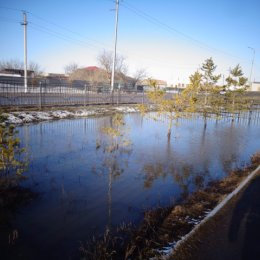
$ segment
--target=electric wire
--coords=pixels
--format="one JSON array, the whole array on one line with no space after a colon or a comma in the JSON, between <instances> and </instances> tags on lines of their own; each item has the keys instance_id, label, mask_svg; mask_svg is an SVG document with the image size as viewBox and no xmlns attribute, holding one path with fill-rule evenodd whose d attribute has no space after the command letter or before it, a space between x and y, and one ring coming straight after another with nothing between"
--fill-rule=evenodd
<instances>
[{"instance_id":1,"label":"electric wire","mask_svg":"<svg viewBox=\"0 0 260 260\"><path fill-rule=\"evenodd\" d=\"M85 46L90 47L95 49L100 48L95 45L81 40L75 39L72 37L68 36L56 31L50 29L41 25L29 21L30 27L34 28L33 29L41 31L56 37L63 40L72 42L78 44L82 46Z\"/></svg>"},{"instance_id":2,"label":"electric wire","mask_svg":"<svg viewBox=\"0 0 260 260\"><path fill-rule=\"evenodd\" d=\"M236 59L249 61L248 60L234 55L222 50L218 49L207 44L194 38L183 32L163 22L141 10L128 3L127 1L123 1L125 2L121 2L121 6L131 11L140 17L153 24L158 26L159 27L164 29L171 33L175 32L176 33L187 39L197 45L198 47L212 51L219 52Z\"/></svg>"},{"instance_id":3,"label":"electric wire","mask_svg":"<svg viewBox=\"0 0 260 260\"><path fill-rule=\"evenodd\" d=\"M104 43L83 35L68 28L62 25L56 23L52 21L46 19L31 12L27 12L27 13L36 18L52 25L70 33L78 36L85 39L89 39L87 40L94 42L91 44L97 44L103 47L108 45Z\"/></svg>"},{"instance_id":4,"label":"electric wire","mask_svg":"<svg viewBox=\"0 0 260 260\"><path fill-rule=\"evenodd\" d=\"M106 44L96 40L86 37L81 34L70 29L62 25L60 25L37 15L29 11L25 12L31 15L31 16L43 21L43 22L48 23L68 32L68 33L76 35L83 38L86 38L93 43L90 43L76 39L70 36L65 35L62 33L53 30L33 22L29 21L30 26L33 30L40 31L70 43L75 43L82 46L95 49L100 48L100 46L105 47L105 49L108 49ZM188 40L192 42L201 48L219 53L220 52L231 57L241 60L248 61L247 59L243 59L238 57L219 49L217 49L194 38L186 34L163 22L130 4L126 1L120 1L120 5L126 9L134 13L140 17L153 24L171 33L176 33L180 35ZM144 57L130 53L142 60L149 60L158 63L166 65L167 64L171 64L164 61L152 58ZM20 23L19 21L12 19L4 17L0 17L0 21L1 20L5 22ZM17 11L21 12L22 10L8 7L0 6L1 9L5 9L13 11ZM183 68L192 68L197 65L194 64L194 66L171 66L179 69ZM106 0L113 3L115 2L112 0ZM110 45L110 50L112 49ZM259 64L254 64L257 66Z\"/></svg>"}]
</instances>

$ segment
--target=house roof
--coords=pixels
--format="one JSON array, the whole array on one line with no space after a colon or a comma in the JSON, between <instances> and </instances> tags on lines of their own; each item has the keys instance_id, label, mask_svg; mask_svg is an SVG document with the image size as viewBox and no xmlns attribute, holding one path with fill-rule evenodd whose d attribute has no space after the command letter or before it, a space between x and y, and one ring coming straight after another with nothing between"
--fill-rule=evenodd
<instances>
[{"instance_id":1,"label":"house roof","mask_svg":"<svg viewBox=\"0 0 260 260\"><path fill-rule=\"evenodd\" d=\"M63 78L67 78L69 77L64 74L58 73L47 73L47 75L45 76L50 77L54 77Z\"/></svg>"},{"instance_id":2,"label":"house roof","mask_svg":"<svg viewBox=\"0 0 260 260\"><path fill-rule=\"evenodd\" d=\"M12 74L18 74L23 75L24 73L24 69L19 69L7 68L3 68L5 69L1 70L1 73ZM27 68L27 73L34 73L34 71L32 70L28 70Z\"/></svg>"},{"instance_id":3,"label":"house roof","mask_svg":"<svg viewBox=\"0 0 260 260\"><path fill-rule=\"evenodd\" d=\"M100 70L100 68L96 66L89 66L85 68L85 70L90 71L95 71Z\"/></svg>"}]
</instances>

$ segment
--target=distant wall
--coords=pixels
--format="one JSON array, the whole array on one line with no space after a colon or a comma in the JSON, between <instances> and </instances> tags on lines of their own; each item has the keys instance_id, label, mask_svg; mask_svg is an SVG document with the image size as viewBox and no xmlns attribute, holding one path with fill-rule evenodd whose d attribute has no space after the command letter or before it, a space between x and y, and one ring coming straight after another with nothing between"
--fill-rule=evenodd
<instances>
[{"instance_id":1,"label":"distant wall","mask_svg":"<svg viewBox=\"0 0 260 260\"><path fill-rule=\"evenodd\" d=\"M260 91L260 82L253 82L252 84L251 91Z\"/></svg>"}]
</instances>

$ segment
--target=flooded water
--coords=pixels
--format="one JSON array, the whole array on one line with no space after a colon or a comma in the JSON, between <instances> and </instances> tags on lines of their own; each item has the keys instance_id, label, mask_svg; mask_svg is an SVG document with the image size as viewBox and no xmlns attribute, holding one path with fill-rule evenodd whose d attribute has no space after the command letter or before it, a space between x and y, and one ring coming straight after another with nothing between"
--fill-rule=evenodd
<instances>
[{"instance_id":1,"label":"flooded water","mask_svg":"<svg viewBox=\"0 0 260 260\"><path fill-rule=\"evenodd\" d=\"M4 253L8 254L12 251L13 259L73 259L77 256L80 242L85 240L104 231L106 227L111 227L130 222L137 224L141 222L144 210L161 206L167 206L179 200L185 195L207 184L210 180L222 178L230 169L242 166L250 161L250 156L260 149L260 123L246 120L232 123L226 120L209 120L205 128L204 121L198 118L178 121L178 125L173 126L171 140L167 139L167 123L157 122L148 117L143 118L140 114L130 114L125 116L126 137L132 143L113 151L109 151L104 148L110 139L102 130L105 126L112 126L112 120L110 116L98 118L65 120L39 123L19 127L19 135L22 141L22 145L26 147L30 161L29 168L26 174L28 178L22 185L28 187L40 194L38 198L18 212L11 225L20 233L14 249Z\"/></svg>"}]
</instances>

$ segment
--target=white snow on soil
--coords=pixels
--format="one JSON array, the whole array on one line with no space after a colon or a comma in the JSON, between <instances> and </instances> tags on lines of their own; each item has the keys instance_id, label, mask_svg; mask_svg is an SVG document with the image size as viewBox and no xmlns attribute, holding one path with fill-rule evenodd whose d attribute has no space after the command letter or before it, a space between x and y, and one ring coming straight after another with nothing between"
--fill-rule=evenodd
<instances>
[{"instance_id":1,"label":"white snow on soil","mask_svg":"<svg viewBox=\"0 0 260 260\"><path fill-rule=\"evenodd\" d=\"M138 112L136 108L132 107L116 107L115 109L118 111L126 113L129 113Z\"/></svg>"},{"instance_id":2,"label":"white snow on soil","mask_svg":"<svg viewBox=\"0 0 260 260\"><path fill-rule=\"evenodd\" d=\"M91 110L85 109L81 109L73 111L74 112L64 110L46 111L47 112L35 111L26 111L5 113L4 115L7 117L6 123L11 124L16 124L14 125L20 124L36 122L49 120L58 119L85 117L96 115L99 115L110 111L117 111L123 113L130 113L137 112L139 111L135 108L131 107L113 107L112 109L106 108L99 108Z\"/></svg>"}]
</instances>

